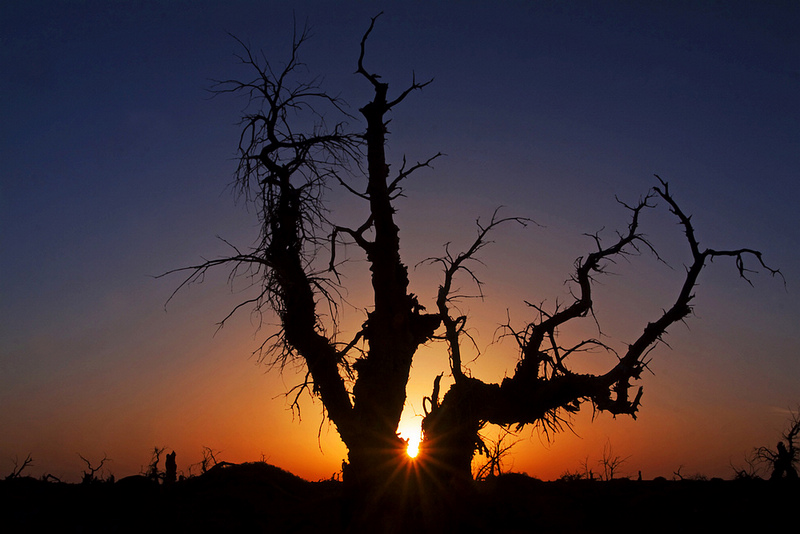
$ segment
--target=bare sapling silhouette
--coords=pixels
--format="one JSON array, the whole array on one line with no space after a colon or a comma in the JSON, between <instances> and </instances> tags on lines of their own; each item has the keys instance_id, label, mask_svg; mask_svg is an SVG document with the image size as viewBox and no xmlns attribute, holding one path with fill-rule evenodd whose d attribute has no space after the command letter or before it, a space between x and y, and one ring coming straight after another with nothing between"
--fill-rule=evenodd
<instances>
[{"instance_id":1,"label":"bare sapling silhouette","mask_svg":"<svg viewBox=\"0 0 800 534\"><path fill-rule=\"evenodd\" d=\"M5 478L5 480L9 480L16 479L21 477L23 471L27 468L33 465L33 459L30 453L29 453L20 465L18 458L15 458L13 462L14 466L12 470Z\"/></svg>"},{"instance_id":2,"label":"bare sapling silhouette","mask_svg":"<svg viewBox=\"0 0 800 534\"><path fill-rule=\"evenodd\" d=\"M200 467L201 473L206 473L210 469L220 463L217 459L216 455L221 453L221 451L216 451L210 447L203 446L202 451L202 458L200 462Z\"/></svg>"},{"instance_id":3,"label":"bare sapling silhouette","mask_svg":"<svg viewBox=\"0 0 800 534\"><path fill-rule=\"evenodd\" d=\"M153 449L152 455L150 463L147 468L143 474L152 480L157 482L161 478L161 474L159 468L160 458L166 448L158 448L156 445Z\"/></svg>"},{"instance_id":4,"label":"bare sapling silhouette","mask_svg":"<svg viewBox=\"0 0 800 534\"><path fill-rule=\"evenodd\" d=\"M602 480L607 481L613 480L618 473L620 468L630 457L630 456L624 458L615 454L609 440L603 445L602 458L598 462L601 468L600 475ZM639 472L639 478L641 478L641 472Z\"/></svg>"},{"instance_id":5,"label":"bare sapling silhouette","mask_svg":"<svg viewBox=\"0 0 800 534\"><path fill-rule=\"evenodd\" d=\"M97 465L98 466L93 466L89 460L80 454L77 454L87 466L88 471L83 472L81 480L82 484L93 484L102 481L102 479L96 476L96 473L101 472L106 462L111 461L105 454ZM107 481L113 483L114 479L112 474Z\"/></svg>"},{"instance_id":6,"label":"bare sapling silhouette","mask_svg":"<svg viewBox=\"0 0 800 534\"><path fill-rule=\"evenodd\" d=\"M506 461L509 458L512 448L520 441L508 439L512 434L508 432L504 432L493 440L480 437L481 445L478 454L487 458L475 471L474 476L475 480L484 480L490 477L499 476L507 471Z\"/></svg>"}]
</instances>

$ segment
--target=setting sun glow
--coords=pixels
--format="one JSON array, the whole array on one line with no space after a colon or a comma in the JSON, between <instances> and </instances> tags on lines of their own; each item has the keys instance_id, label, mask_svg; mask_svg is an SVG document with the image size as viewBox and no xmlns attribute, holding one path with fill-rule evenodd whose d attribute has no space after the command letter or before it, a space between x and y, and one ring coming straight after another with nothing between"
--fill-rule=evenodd
<instances>
[{"instance_id":1,"label":"setting sun glow","mask_svg":"<svg viewBox=\"0 0 800 534\"><path fill-rule=\"evenodd\" d=\"M419 426L402 422L398 433L401 438L407 441L407 447L406 452L410 458L414 458L418 455L421 438L421 429Z\"/></svg>"},{"instance_id":2,"label":"setting sun glow","mask_svg":"<svg viewBox=\"0 0 800 534\"><path fill-rule=\"evenodd\" d=\"M419 451L419 438L415 439L409 439L407 447L407 453L409 457L414 458L418 455Z\"/></svg>"}]
</instances>

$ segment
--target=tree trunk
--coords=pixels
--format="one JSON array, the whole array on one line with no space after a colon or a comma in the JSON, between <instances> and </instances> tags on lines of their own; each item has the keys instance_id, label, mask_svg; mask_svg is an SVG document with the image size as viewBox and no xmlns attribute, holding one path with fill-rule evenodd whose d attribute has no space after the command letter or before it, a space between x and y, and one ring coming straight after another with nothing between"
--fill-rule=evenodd
<instances>
[{"instance_id":1,"label":"tree trunk","mask_svg":"<svg viewBox=\"0 0 800 534\"><path fill-rule=\"evenodd\" d=\"M419 461L426 467L426 471L438 482L457 487L467 484L471 479L471 461L479 443L478 433L481 423L479 408L475 403L480 401L472 386L472 380L466 377L451 386L441 404L435 403L431 411L423 420L423 440L420 446Z\"/></svg>"}]
</instances>

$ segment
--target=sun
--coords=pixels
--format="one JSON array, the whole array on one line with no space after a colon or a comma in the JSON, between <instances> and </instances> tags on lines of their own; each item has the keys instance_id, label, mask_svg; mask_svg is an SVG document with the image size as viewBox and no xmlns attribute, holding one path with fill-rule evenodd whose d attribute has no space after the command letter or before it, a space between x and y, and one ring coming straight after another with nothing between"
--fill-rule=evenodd
<instances>
[{"instance_id":1,"label":"sun","mask_svg":"<svg viewBox=\"0 0 800 534\"><path fill-rule=\"evenodd\" d=\"M416 458L419 452L419 439L414 440L414 439L409 438L408 443L406 450L407 455L411 458Z\"/></svg>"},{"instance_id":2,"label":"sun","mask_svg":"<svg viewBox=\"0 0 800 534\"><path fill-rule=\"evenodd\" d=\"M416 458L419 453L419 447L421 439L421 429L419 425L409 424L401 424L398 433L401 438L408 441L407 442L406 454L411 458Z\"/></svg>"}]
</instances>

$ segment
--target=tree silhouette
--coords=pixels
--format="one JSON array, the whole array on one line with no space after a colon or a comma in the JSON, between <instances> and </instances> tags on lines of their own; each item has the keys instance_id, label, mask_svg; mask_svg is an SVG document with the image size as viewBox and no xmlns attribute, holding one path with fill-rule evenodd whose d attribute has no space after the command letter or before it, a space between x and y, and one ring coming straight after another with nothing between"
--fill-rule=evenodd
<instances>
[{"instance_id":1,"label":"tree silhouette","mask_svg":"<svg viewBox=\"0 0 800 534\"><path fill-rule=\"evenodd\" d=\"M800 452L797 441L800 434L800 406L796 410L791 413L787 429L782 434L782 441L778 442L776 448L760 447L755 451L755 459L768 465L771 470L770 480L778 480L784 478L794 480L798 480L798 474L795 466L800 460Z\"/></svg>"},{"instance_id":2,"label":"tree silhouette","mask_svg":"<svg viewBox=\"0 0 800 534\"><path fill-rule=\"evenodd\" d=\"M99 482L101 480L96 475L97 472L102 470L106 462L111 461L105 454L95 468L88 459L79 454L78 455L87 466L88 471L83 471L82 482L84 484L91 484ZM113 482L113 474L109 480Z\"/></svg>"},{"instance_id":3,"label":"tree silhouette","mask_svg":"<svg viewBox=\"0 0 800 534\"><path fill-rule=\"evenodd\" d=\"M20 478L23 471L28 467L33 464L33 459L30 452L23 461L21 466L19 463L18 457L14 459L14 467L10 473L6 475L5 480L10 480Z\"/></svg>"},{"instance_id":4,"label":"tree silhouette","mask_svg":"<svg viewBox=\"0 0 800 534\"><path fill-rule=\"evenodd\" d=\"M494 215L486 222L477 224L477 234L470 247L460 253L445 248L444 255L427 261L444 269L434 311L427 312L409 288L408 270L402 259L394 205L408 176L430 166L440 153L411 165L405 159L393 173L386 159L387 115L432 81L415 80L395 94L366 64L367 42L377 20L375 16L361 39L356 74L372 88L372 99L359 109L367 128L350 130L358 118L348 113L342 101L323 90L317 78L304 82L306 71L297 54L308 38L308 31L296 32L288 61L281 68L244 45L240 61L254 73L251 80L221 80L216 86L217 93L245 94L249 99L238 142L239 162L235 175L236 192L256 209L261 231L256 244L245 250L231 244L231 255L170 271L188 274L176 290L199 280L211 269L228 268L231 281L245 275L256 284L256 294L237 305L221 322L246 307L259 316L274 312L281 326L259 347L261 357L277 367L299 362L306 371L305 380L293 389L294 404L304 390L319 398L349 452L342 477L358 508L382 507L407 490L406 474L414 472L417 482L432 488L458 487L470 477L470 462L480 442L478 431L485 425L537 425L547 431L559 430L567 415L589 402L596 410L636 417L643 388L631 389L647 366L650 352L670 326L691 314L693 291L705 263L720 257L732 257L741 277L749 282L748 260L776 275L781 273L766 266L759 251L747 248L720 250L700 247L690 218L678 205L667 182L657 177L657 184L635 204L619 203L631 215L627 229L608 242L593 234L594 250L576 260L572 277L572 301L549 308L529 303L534 318L522 328L503 327L519 346L519 360L512 374L498 383L485 382L471 375L461 353L469 318L457 312L457 280L465 277L481 286L471 267L494 229L507 223L527 225L527 219ZM641 214L663 203L682 227L692 257L673 303L646 324L640 335L604 374L581 374L570 370L570 355L591 349L613 350L594 338L566 347L559 342L559 329L569 322L593 315L593 283L617 258L655 249L639 228ZM406 386L414 356L421 345L438 339L447 344L453 385L440 396L440 374L424 403L423 438L419 455L411 467L397 429L406 398ZM354 246L369 266L373 303L360 329L343 339L340 323L342 248ZM326 191L339 187L367 206L360 224L346 227L329 219Z\"/></svg>"}]
</instances>

